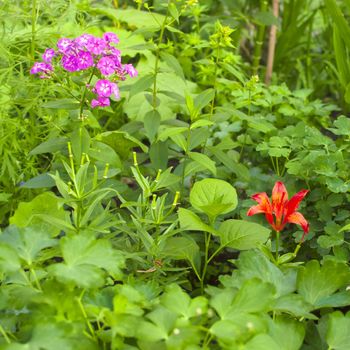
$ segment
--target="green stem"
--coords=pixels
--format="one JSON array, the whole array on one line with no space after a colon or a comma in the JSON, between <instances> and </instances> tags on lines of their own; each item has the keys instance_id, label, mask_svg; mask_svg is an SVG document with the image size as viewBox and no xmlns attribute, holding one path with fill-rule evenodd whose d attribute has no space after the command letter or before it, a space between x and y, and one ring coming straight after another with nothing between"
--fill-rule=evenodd
<instances>
[{"instance_id":1,"label":"green stem","mask_svg":"<svg viewBox=\"0 0 350 350\"><path fill-rule=\"evenodd\" d=\"M203 269L200 282L201 288L201 294L204 294L204 283L208 265L209 261L209 249L211 237L211 233L205 233L205 257Z\"/></svg>"},{"instance_id":2,"label":"green stem","mask_svg":"<svg viewBox=\"0 0 350 350\"><path fill-rule=\"evenodd\" d=\"M0 332L4 338L7 344L11 344L11 341L8 336L6 332L0 323Z\"/></svg>"},{"instance_id":3,"label":"green stem","mask_svg":"<svg viewBox=\"0 0 350 350\"><path fill-rule=\"evenodd\" d=\"M220 50L219 46L217 47L215 64L214 77L213 87L214 91L214 95L213 99L211 103L209 118L208 118L211 122L212 116L213 118L215 104L216 96L217 79L218 73L218 68L219 60ZM208 135L205 140L202 150L203 155L204 154L206 149L209 137L209 135Z\"/></svg>"},{"instance_id":4,"label":"green stem","mask_svg":"<svg viewBox=\"0 0 350 350\"><path fill-rule=\"evenodd\" d=\"M260 64L262 49L263 44L264 40L265 31L266 27L265 24L260 24L262 25L259 25L256 39L255 44L253 58L253 66L252 70L254 75L258 74L258 72ZM260 9L261 13L265 12L267 11L268 3L266 0L261 0L260 5Z\"/></svg>"},{"instance_id":5,"label":"green stem","mask_svg":"<svg viewBox=\"0 0 350 350\"><path fill-rule=\"evenodd\" d=\"M276 249L275 255L276 257L276 262L278 262L279 256L279 246L280 232L278 231L276 231L276 247L275 245Z\"/></svg>"},{"instance_id":6,"label":"green stem","mask_svg":"<svg viewBox=\"0 0 350 350\"><path fill-rule=\"evenodd\" d=\"M90 76L86 84L83 92L81 101L80 102L80 106L79 117L82 122L83 120L83 112L85 101L86 94L88 90L88 85L90 84L93 77L95 73L95 68L93 68Z\"/></svg>"},{"instance_id":7,"label":"green stem","mask_svg":"<svg viewBox=\"0 0 350 350\"><path fill-rule=\"evenodd\" d=\"M31 54L33 61L35 58L35 45L36 29L37 11L37 1L35 0L33 0L32 3L31 23Z\"/></svg>"},{"instance_id":8,"label":"green stem","mask_svg":"<svg viewBox=\"0 0 350 350\"><path fill-rule=\"evenodd\" d=\"M96 335L94 330L88 318L86 311L82 302L82 298L85 292L85 290L84 289L80 296L76 298L77 301L83 316L88 328L93 339L96 340Z\"/></svg>"},{"instance_id":9,"label":"green stem","mask_svg":"<svg viewBox=\"0 0 350 350\"><path fill-rule=\"evenodd\" d=\"M185 171L187 159L189 158L188 155L190 146L191 138L191 124L189 124L187 132L186 147L185 154L183 160L182 178L181 181L182 188L184 187L185 175Z\"/></svg>"},{"instance_id":10,"label":"green stem","mask_svg":"<svg viewBox=\"0 0 350 350\"><path fill-rule=\"evenodd\" d=\"M163 22L161 26L160 36L159 37L156 52L155 69L154 76L153 91L152 102L153 110L157 110L157 79L158 71L160 56L160 47L159 47L163 40L164 33L169 14L169 7L171 0L168 0L168 5L166 14Z\"/></svg>"},{"instance_id":11,"label":"green stem","mask_svg":"<svg viewBox=\"0 0 350 350\"><path fill-rule=\"evenodd\" d=\"M238 160L238 163L242 158L243 154L245 145L247 140L247 136L248 132L247 133L248 127L248 125L246 121L244 121L242 122L246 125L247 129L244 134L243 142L241 148ZM252 116L251 115L251 90L249 87L248 92L248 117Z\"/></svg>"}]
</instances>

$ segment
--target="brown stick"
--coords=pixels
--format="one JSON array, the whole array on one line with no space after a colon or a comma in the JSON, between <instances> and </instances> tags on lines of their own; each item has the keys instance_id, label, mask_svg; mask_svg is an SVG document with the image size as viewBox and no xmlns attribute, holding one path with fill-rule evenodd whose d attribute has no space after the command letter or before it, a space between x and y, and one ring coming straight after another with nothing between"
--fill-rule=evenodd
<instances>
[{"instance_id":1,"label":"brown stick","mask_svg":"<svg viewBox=\"0 0 350 350\"><path fill-rule=\"evenodd\" d=\"M265 78L265 82L268 86L269 85L271 80L273 69L276 41L277 27L276 25L272 25L270 29L269 38L268 52L267 65ZM278 18L279 12L279 0L273 0L273 15L277 18Z\"/></svg>"}]
</instances>

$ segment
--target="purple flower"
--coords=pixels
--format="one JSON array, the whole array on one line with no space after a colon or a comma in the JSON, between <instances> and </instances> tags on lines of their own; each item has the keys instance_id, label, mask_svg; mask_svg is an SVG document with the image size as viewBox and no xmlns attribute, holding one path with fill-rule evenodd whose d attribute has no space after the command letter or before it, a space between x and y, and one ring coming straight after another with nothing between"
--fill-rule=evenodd
<instances>
[{"instance_id":1,"label":"purple flower","mask_svg":"<svg viewBox=\"0 0 350 350\"><path fill-rule=\"evenodd\" d=\"M101 74L108 76L114 73L116 68L114 61L110 58L106 56L105 56L101 58L97 64L97 68L100 70Z\"/></svg>"},{"instance_id":2,"label":"purple flower","mask_svg":"<svg viewBox=\"0 0 350 350\"><path fill-rule=\"evenodd\" d=\"M66 53L70 51L73 45L73 41L67 38L60 38L57 43L57 47L58 47L60 52L62 53Z\"/></svg>"},{"instance_id":3,"label":"purple flower","mask_svg":"<svg viewBox=\"0 0 350 350\"><path fill-rule=\"evenodd\" d=\"M107 44L104 39L93 37L87 42L86 46L89 51L93 54L98 55L102 54L105 49L107 48Z\"/></svg>"},{"instance_id":4,"label":"purple flower","mask_svg":"<svg viewBox=\"0 0 350 350\"><path fill-rule=\"evenodd\" d=\"M42 78L49 78L50 73L53 71L53 68L51 64L50 63L40 62L35 62L33 66L30 71L31 74L44 73L39 77Z\"/></svg>"},{"instance_id":5,"label":"purple flower","mask_svg":"<svg viewBox=\"0 0 350 350\"><path fill-rule=\"evenodd\" d=\"M87 48L87 46L94 37L92 35L88 34L83 34L75 39L76 44L81 47L83 48Z\"/></svg>"},{"instance_id":6,"label":"purple flower","mask_svg":"<svg viewBox=\"0 0 350 350\"><path fill-rule=\"evenodd\" d=\"M61 60L62 67L66 70L70 72L74 72L78 70L79 70L79 66L78 57L74 55L64 55Z\"/></svg>"},{"instance_id":7,"label":"purple flower","mask_svg":"<svg viewBox=\"0 0 350 350\"><path fill-rule=\"evenodd\" d=\"M94 62L93 58L90 52L80 51L79 52L76 60L77 62L78 70L84 70L90 68L92 65L93 67Z\"/></svg>"},{"instance_id":8,"label":"purple flower","mask_svg":"<svg viewBox=\"0 0 350 350\"><path fill-rule=\"evenodd\" d=\"M110 101L108 97L103 97L99 96L98 99L93 99L91 102L91 106L92 108L101 107L105 107L110 105Z\"/></svg>"},{"instance_id":9,"label":"purple flower","mask_svg":"<svg viewBox=\"0 0 350 350\"><path fill-rule=\"evenodd\" d=\"M125 64L123 67L124 70L131 78L134 77L138 75L138 71L134 68L132 64Z\"/></svg>"},{"instance_id":10,"label":"purple flower","mask_svg":"<svg viewBox=\"0 0 350 350\"><path fill-rule=\"evenodd\" d=\"M50 48L48 48L48 50L47 48L42 56L43 61L45 61L47 63L51 63L52 59L55 55L56 54L54 49Z\"/></svg>"},{"instance_id":11,"label":"purple flower","mask_svg":"<svg viewBox=\"0 0 350 350\"><path fill-rule=\"evenodd\" d=\"M95 85L94 91L98 96L103 97L108 97L112 95L114 93L117 99L118 97L119 99L119 90L116 84L108 80L107 80L101 79L103 80L98 80Z\"/></svg>"},{"instance_id":12,"label":"purple flower","mask_svg":"<svg viewBox=\"0 0 350 350\"><path fill-rule=\"evenodd\" d=\"M106 42L110 43L111 42L115 43L119 43L120 40L119 39L115 33L111 32L107 32L103 34L103 38Z\"/></svg>"}]
</instances>

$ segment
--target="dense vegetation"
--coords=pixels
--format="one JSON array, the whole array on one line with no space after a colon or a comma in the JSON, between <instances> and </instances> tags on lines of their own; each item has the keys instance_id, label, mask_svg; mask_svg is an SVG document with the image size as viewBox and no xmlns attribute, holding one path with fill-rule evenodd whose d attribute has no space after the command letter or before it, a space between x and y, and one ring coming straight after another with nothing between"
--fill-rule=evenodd
<instances>
[{"instance_id":1,"label":"dense vegetation","mask_svg":"<svg viewBox=\"0 0 350 350\"><path fill-rule=\"evenodd\" d=\"M237 0L165 0L143 1L14 0L1 2L0 83L0 349L15 350L97 349L152 350L240 349L245 350L350 350L350 250L350 152L350 121L348 117L350 98L350 1L329 0Z\"/></svg>"}]
</instances>

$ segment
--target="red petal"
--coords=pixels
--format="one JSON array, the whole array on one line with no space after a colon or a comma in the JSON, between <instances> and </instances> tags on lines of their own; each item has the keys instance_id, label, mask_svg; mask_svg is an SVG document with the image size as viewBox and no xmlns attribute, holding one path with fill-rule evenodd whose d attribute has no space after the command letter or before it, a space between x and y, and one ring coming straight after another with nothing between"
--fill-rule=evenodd
<instances>
[{"instance_id":1,"label":"red petal","mask_svg":"<svg viewBox=\"0 0 350 350\"><path fill-rule=\"evenodd\" d=\"M260 204L262 204L269 203L270 206L270 201L270 200L266 193L267 192L262 192L264 193L258 193L253 195L251 198L256 201Z\"/></svg>"},{"instance_id":2,"label":"red petal","mask_svg":"<svg viewBox=\"0 0 350 350\"><path fill-rule=\"evenodd\" d=\"M305 234L307 234L309 231L309 224L301 213L297 212L295 212L285 218L285 222L287 222L297 224L301 226Z\"/></svg>"},{"instance_id":3,"label":"red petal","mask_svg":"<svg viewBox=\"0 0 350 350\"><path fill-rule=\"evenodd\" d=\"M276 182L272 192L272 207L276 217L276 222L281 222L284 211L285 205L287 203L288 199L288 194L286 188L282 182Z\"/></svg>"},{"instance_id":4,"label":"red petal","mask_svg":"<svg viewBox=\"0 0 350 350\"><path fill-rule=\"evenodd\" d=\"M293 196L289 201L286 207L287 210L285 215L287 217L293 213L298 209L300 203L309 191L310 190L302 190Z\"/></svg>"},{"instance_id":5,"label":"red petal","mask_svg":"<svg viewBox=\"0 0 350 350\"><path fill-rule=\"evenodd\" d=\"M260 205L255 205L257 206L253 206L248 210L247 215L248 216L250 216L261 213L265 213L265 210L261 208L263 207Z\"/></svg>"},{"instance_id":6,"label":"red petal","mask_svg":"<svg viewBox=\"0 0 350 350\"><path fill-rule=\"evenodd\" d=\"M258 193L252 196L252 200L253 199L259 203L259 204L250 208L247 213L247 216L251 216L260 213L265 213L266 218L269 223L273 224L272 206L270 201L266 193L265 192L263 193Z\"/></svg>"}]
</instances>

